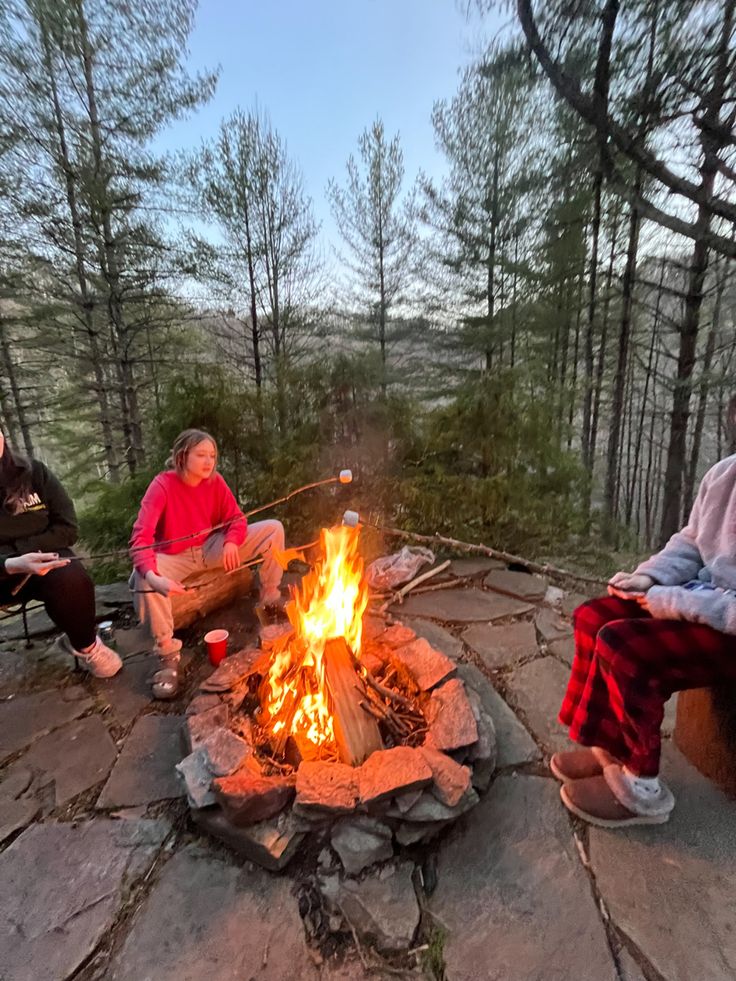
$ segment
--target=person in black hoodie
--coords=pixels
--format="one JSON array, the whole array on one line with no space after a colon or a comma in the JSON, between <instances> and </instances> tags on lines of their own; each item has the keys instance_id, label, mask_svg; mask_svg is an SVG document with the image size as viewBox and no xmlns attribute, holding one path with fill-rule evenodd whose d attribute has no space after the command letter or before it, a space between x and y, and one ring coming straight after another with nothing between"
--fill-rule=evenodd
<instances>
[{"instance_id":1,"label":"person in black hoodie","mask_svg":"<svg viewBox=\"0 0 736 981\"><path fill-rule=\"evenodd\" d=\"M57 478L40 461L27 459L12 450L0 432L0 606L31 599L42 601L51 620L64 632L63 645L94 677L113 677L123 665L117 653L105 645L96 633L94 588L90 578L80 562L71 560L73 553L69 547L77 540L78 528L73 503Z\"/></svg>"}]
</instances>

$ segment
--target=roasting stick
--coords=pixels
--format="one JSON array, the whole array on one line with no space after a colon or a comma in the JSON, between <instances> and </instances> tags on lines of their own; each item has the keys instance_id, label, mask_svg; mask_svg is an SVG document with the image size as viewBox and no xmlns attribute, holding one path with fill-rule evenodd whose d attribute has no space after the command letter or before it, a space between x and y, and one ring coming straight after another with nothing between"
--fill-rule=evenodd
<instances>
[{"instance_id":1,"label":"roasting stick","mask_svg":"<svg viewBox=\"0 0 736 981\"><path fill-rule=\"evenodd\" d=\"M575 581L604 587L608 585L608 581L598 577L582 575L547 563L540 563L480 544L473 544L437 534L425 535L384 526L361 519L360 515L354 511L345 511L343 518L343 523L353 526L364 524L381 532L386 535L429 545L437 544L444 545L451 549L465 553L486 555L500 560L508 564L519 564L536 573L570 579Z\"/></svg>"},{"instance_id":2,"label":"roasting stick","mask_svg":"<svg viewBox=\"0 0 736 981\"><path fill-rule=\"evenodd\" d=\"M135 552L164 545L172 544L198 537L203 534L208 534L228 526L240 518L236 518L178 538L155 543L151 545L116 550L89 556L74 555L68 557L69 561L78 561L85 562L97 559L121 556L127 556ZM291 491L286 495L244 513L247 518L285 502L297 495L311 489L333 483L348 484L352 482L353 478L352 471L348 469L342 469L338 475L308 484ZM33 573L27 573L11 591L11 596L16 596L30 579Z\"/></svg>"}]
</instances>

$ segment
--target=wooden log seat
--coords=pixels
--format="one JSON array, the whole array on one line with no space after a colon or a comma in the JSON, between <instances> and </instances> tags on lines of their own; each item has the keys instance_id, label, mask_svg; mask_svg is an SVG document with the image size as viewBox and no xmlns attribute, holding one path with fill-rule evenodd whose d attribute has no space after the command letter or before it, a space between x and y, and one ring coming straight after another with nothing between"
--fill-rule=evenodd
<instances>
[{"instance_id":1,"label":"wooden log seat","mask_svg":"<svg viewBox=\"0 0 736 981\"><path fill-rule=\"evenodd\" d=\"M183 584L190 586L205 583L201 588L191 590L171 597L175 631L187 627L200 617L247 596L251 589L253 580L251 572L246 569L230 575L225 574L220 570L206 570L185 580Z\"/></svg>"},{"instance_id":2,"label":"wooden log seat","mask_svg":"<svg viewBox=\"0 0 736 981\"><path fill-rule=\"evenodd\" d=\"M696 768L730 795L736 797L736 682L712 688L701 688L679 692L674 735L675 744Z\"/></svg>"}]
</instances>

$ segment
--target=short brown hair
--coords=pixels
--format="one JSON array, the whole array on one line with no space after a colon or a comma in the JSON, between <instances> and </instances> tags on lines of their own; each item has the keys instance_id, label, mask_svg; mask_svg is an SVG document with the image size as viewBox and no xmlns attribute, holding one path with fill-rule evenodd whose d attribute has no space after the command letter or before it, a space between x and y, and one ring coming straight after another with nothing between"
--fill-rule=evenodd
<instances>
[{"instance_id":1,"label":"short brown hair","mask_svg":"<svg viewBox=\"0 0 736 981\"><path fill-rule=\"evenodd\" d=\"M174 469L180 476L184 473L186 460L189 453L195 446L204 441L210 441L215 448L216 462L218 454L217 444L213 437L206 431L192 428L183 431L175 438L169 457L166 462L166 466L170 469Z\"/></svg>"}]
</instances>

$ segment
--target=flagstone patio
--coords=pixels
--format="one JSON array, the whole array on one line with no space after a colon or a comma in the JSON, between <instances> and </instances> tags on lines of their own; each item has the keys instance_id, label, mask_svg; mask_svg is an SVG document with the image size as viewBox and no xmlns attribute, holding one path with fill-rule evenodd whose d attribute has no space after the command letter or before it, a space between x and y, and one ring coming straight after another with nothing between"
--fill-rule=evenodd
<instances>
[{"instance_id":1,"label":"flagstone patio","mask_svg":"<svg viewBox=\"0 0 736 981\"><path fill-rule=\"evenodd\" d=\"M188 632L190 664L186 691L171 705L152 702L148 682L154 666L120 588L104 589L98 598L100 616L115 613L125 671L108 683L72 672L41 615L31 618L35 648L24 650L14 623L0 631L0 973L4 981L153 981L322 979L328 981L405 976L467 981L731 981L736 975L736 806L699 774L667 740L663 768L679 802L669 823L661 828L604 832L571 819L559 802L558 785L545 766L550 752L568 743L555 718L572 656L570 614L580 596L563 596L560 612L546 605L544 580L501 568L495 560L453 560L450 588L408 597L393 613L457 663L457 677L476 692L496 727L496 774L479 804L438 837L341 884L334 873L329 843L302 848L285 871L273 874L215 844L192 822L173 766L184 755L178 738L185 707L209 669L201 651L201 635L214 624L228 626L239 647L256 637L252 610L225 610L202 621ZM338 891L343 916L325 915L315 883L321 878ZM258 848L277 847L282 828L263 838ZM664 730L673 728L671 704Z\"/></svg>"}]
</instances>

